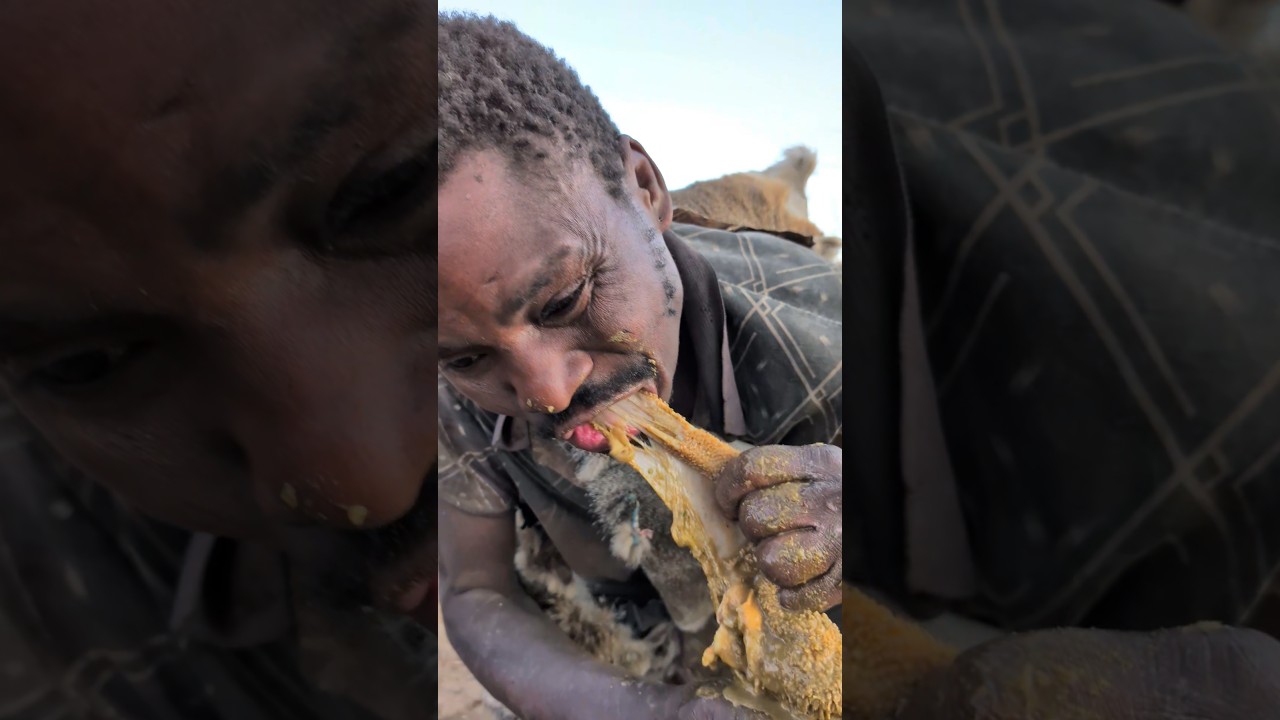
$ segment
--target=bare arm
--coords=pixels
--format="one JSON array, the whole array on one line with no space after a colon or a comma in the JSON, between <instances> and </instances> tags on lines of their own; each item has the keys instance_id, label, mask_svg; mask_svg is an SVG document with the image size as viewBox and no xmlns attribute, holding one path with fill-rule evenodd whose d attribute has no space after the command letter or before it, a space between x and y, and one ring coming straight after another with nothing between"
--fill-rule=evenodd
<instances>
[{"instance_id":1,"label":"bare arm","mask_svg":"<svg viewBox=\"0 0 1280 720\"><path fill-rule=\"evenodd\" d=\"M439 511L442 613L447 631L461 659L493 696L522 718L554 720L600 719L621 720L676 717L688 694L680 689L642 683L628 677L618 669L599 663L571 642L539 609L520 587L512 565L516 546L514 520L511 514L494 517L470 515L441 502Z\"/></svg>"}]
</instances>

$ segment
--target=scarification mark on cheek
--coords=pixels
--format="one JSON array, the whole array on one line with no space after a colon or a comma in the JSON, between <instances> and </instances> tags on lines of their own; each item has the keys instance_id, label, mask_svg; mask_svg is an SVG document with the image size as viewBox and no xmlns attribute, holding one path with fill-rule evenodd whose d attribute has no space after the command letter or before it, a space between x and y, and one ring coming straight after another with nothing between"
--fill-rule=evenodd
<instances>
[{"instance_id":1,"label":"scarification mark on cheek","mask_svg":"<svg viewBox=\"0 0 1280 720\"><path fill-rule=\"evenodd\" d=\"M669 266L665 245L656 229L651 226L646 226L646 235L654 261L654 266L661 276L664 295L666 302L664 312L667 317L675 317L677 313L675 306L675 301L677 293L672 277L673 271Z\"/></svg>"},{"instance_id":2,"label":"scarification mark on cheek","mask_svg":"<svg viewBox=\"0 0 1280 720\"><path fill-rule=\"evenodd\" d=\"M676 311L674 305L676 294L676 290L669 277L664 279L663 283L664 289L664 293L667 304L665 310L667 316L672 317L676 316Z\"/></svg>"}]
</instances>

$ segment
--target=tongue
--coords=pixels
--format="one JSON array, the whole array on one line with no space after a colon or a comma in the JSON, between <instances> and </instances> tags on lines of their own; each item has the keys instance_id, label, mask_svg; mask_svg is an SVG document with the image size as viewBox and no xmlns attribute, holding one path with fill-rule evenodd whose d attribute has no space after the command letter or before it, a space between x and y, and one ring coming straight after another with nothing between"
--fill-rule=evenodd
<instances>
[{"instance_id":1,"label":"tongue","mask_svg":"<svg viewBox=\"0 0 1280 720\"><path fill-rule=\"evenodd\" d=\"M609 443L603 434L587 422L574 428L569 436L569 442L580 449L591 452L606 453L609 449Z\"/></svg>"}]
</instances>

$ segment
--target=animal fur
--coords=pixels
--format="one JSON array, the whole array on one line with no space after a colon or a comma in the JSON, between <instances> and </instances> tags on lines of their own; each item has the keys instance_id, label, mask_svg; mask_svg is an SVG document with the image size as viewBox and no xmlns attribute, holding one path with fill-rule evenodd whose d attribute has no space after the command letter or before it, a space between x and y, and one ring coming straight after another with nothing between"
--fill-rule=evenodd
<instances>
[{"instance_id":1,"label":"animal fur","mask_svg":"<svg viewBox=\"0 0 1280 720\"><path fill-rule=\"evenodd\" d=\"M542 530L536 526L525 526L523 514L516 512L517 548L514 565L524 590L543 610L544 614L574 642L599 662L618 667L637 679L653 682L668 682L679 670L678 661L681 656L681 637L673 624L669 622L659 624L642 637L621 622L615 613L597 602L584 580L573 572ZM485 690L481 702L495 720L515 720L516 715Z\"/></svg>"},{"instance_id":2,"label":"animal fur","mask_svg":"<svg viewBox=\"0 0 1280 720\"><path fill-rule=\"evenodd\" d=\"M810 148L798 146L785 150L782 159L765 170L733 173L714 180L696 182L684 188L672 192L673 202L676 206L713 220L737 226L773 231L797 233L814 239L814 251L829 261L837 261L842 245L839 237L824 234L808 217L806 185L817 164L816 153Z\"/></svg>"},{"instance_id":3,"label":"animal fur","mask_svg":"<svg viewBox=\"0 0 1280 720\"><path fill-rule=\"evenodd\" d=\"M601 662L619 667L634 677L650 682L693 681L704 679L696 665L714 627L710 620L714 613L703 573L690 553L676 546L671 537L672 514L638 473L606 455L582 451L562 443L535 440L532 450L537 461L571 471L578 486L586 488L596 522L610 540L611 552L630 568L642 568L661 596L673 620L660 623L641 638L610 609L597 602L586 582L575 574L538 525L525 526L523 515L517 511L517 548L514 565L524 590L569 638ZM481 701L496 720L514 720L512 713L486 691Z\"/></svg>"},{"instance_id":4,"label":"animal fur","mask_svg":"<svg viewBox=\"0 0 1280 720\"><path fill-rule=\"evenodd\" d=\"M523 518L518 517L518 544L514 565L526 591L568 637L602 663L618 667L636 678L653 681L665 681L674 670L674 661L679 652L679 637L670 623L662 623L640 638L619 620L615 612L599 604L582 578L574 574L541 529L535 526L519 527Z\"/></svg>"}]
</instances>

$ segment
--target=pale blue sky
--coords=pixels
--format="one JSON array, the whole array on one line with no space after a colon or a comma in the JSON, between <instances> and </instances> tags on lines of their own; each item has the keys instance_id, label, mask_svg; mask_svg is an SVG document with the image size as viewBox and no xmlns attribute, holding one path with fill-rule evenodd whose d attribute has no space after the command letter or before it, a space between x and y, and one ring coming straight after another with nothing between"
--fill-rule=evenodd
<instances>
[{"instance_id":1,"label":"pale blue sky","mask_svg":"<svg viewBox=\"0 0 1280 720\"><path fill-rule=\"evenodd\" d=\"M841 5L833 0L801 2L787 8L775 0L726 3L701 0L623 3L547 0L442 0L440 10L460 10L493 15L508 20L567 60L598 96L621 130L643 143L673 189L732 172L763 169L779 159L785 147L806 144L818 152L818 167L808 186L810 217L826 234L841 235Z\"/></svg>"}]
</instances>

